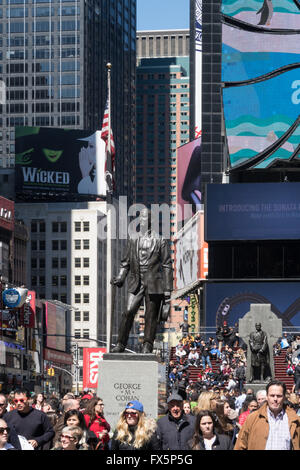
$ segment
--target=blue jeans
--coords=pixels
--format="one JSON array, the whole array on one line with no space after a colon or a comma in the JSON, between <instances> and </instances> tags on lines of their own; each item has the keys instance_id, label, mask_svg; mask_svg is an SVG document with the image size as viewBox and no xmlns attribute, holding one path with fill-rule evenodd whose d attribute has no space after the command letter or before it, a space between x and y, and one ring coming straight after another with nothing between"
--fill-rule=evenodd
<instances>
[{"instance_id":1,"label":"blue jeans","mask_svg":"<svg viewBox=\"0 0 300 470\"><path fill-rule=\"evenodd\" d=\"M204 357L206 356L201 356L202 364L204 370L207 363L209 367L212 367L210 359L210 357L208 356Z\"/></svg>"}]
</instances>

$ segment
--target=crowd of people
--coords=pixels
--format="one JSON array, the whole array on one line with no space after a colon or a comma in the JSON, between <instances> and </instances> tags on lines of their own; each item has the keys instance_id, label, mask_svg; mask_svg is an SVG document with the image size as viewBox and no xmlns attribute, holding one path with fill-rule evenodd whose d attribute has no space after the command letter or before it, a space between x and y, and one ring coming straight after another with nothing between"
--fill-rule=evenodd
<instances>
[{"instance_id":1,"label":"crowd of people","mask_svg":"<svg viewBox=\"0 0 300 470\"><path fill-rule=\"evenodd\" d=\"M287 390L285 383L274 379L255 393L255 389L251 387L245 388L245 368L246 362L245 345L240 343L237 330L231 329L226 342L223 337L204 339L187 334L179 341L174 358L170 363L167 397L157 420L146 415L143 404L136 399L126 404L114 429L105 418L103 400L90 391L85 389L78 397L69 392L60 399L53 394L48 397L41 393L33 394L24 389L16 390L8 394L0 393L0 450L101 450L105 451L142 450L147 451L178 450L300 450L300 383L296 377L293 390ZM300 364L294 361L298 351L295 337L286 347L286 334L276 344L282 349L290 348L292 356L288 359L294 367L294 374L298 378ZM191 367L198 371L196 380L189 379L189 371ZM217 370L212 371L212 358L218 365Z\"/></svg>"},{"instance_id":2,"label":"crowd of people","mask_svg":"<svg viewBox=\"0 0 300 470\"><path fill-rule=\"evenodd\" d=\"M229 396L233 397L241 393L246 378L247 352L247 345L239 338L237 325L229 327L225 323L222 328L218 329L215 338L211 335L206 342L200 335L194 336L187 333L180 339L176 347L175 356L170 360L168 370L168 381L169 393L176 389L184 400L188 399L194 406L201 391L217 389L221 390ZM274 346L274 356L279 355L285 350L286 375L294 377L294 385L291 391L296 393L300 392L300 336L284 334ZM212 363L213 359L216 366L213 371Z\"/></svg>"}]
</instances>

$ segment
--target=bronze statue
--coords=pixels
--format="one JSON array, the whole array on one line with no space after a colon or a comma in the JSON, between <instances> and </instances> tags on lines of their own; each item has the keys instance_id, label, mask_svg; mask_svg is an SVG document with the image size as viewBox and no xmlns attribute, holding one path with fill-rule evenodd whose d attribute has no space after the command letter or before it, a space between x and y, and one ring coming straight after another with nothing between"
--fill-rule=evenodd
<instances>
[{"instance_id":1,"label":"bronze statue","mask_svg":"<svg viewBox=\"0 0 300 470\"><path fill-rule=\"evenodd\" d=\"M128 298L126 311L123 313L119 330L117 344L111 351L113 353L123 352L126 346L131 328L136 314L143 300L145 299L145 319L144 338L142 348L142 353L152 353L156 333L157 325L161 319L160 316L166 300L169 300L173 286L172 264L168 242L163 238L151 230L151 215L149 209L143 209L140 214L140 232L138 237L134 238L129 238L126 250L125 255L121 262L119 274L112 279L112 283L120 288L123 284L128 274ZM162 319L166 321L167 317Z\"/></svg>"},{"instance_id":2,"label":"bronze statue","mask_svg":"<svg viewBox=\"0 0 300 470\"><path fill-rule=\"evenodd\" d=\"M269 361L269 353L268 342L266 332L262 331L260 322L255 324L256 331L250 333L250 337L249 342L251 353L251 371L250 382L257 381L262 381L267 380L270 374L269 373L270 368Z\"/></svg>"}]
</instances>

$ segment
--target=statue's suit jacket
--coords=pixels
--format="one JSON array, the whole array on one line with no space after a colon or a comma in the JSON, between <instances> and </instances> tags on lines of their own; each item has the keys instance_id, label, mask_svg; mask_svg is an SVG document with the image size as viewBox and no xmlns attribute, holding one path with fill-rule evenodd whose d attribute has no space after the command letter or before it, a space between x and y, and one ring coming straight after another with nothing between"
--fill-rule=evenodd
<instances>
[{"instance_id":1,"label":"statue's suit jacket","mask_svg":"<svg viewBox=\"0 0 300 470\"><path fill-rule=\"evenodd\" d=\"M162 294L165 292L171 292L173 289L173 283L172 264L168 242L163 238L152 232L151 246L148 250L147 271L144 275L143 280L144 285L147 287L149 294ZM118 273L117 279L123 282L128 274L128 292L135 294L139 290L140 284L139 244L139 239L138 237L134 239L130 238L128 241L125 254L121 261L119 275Z\"/></svg>"}]
</instances>

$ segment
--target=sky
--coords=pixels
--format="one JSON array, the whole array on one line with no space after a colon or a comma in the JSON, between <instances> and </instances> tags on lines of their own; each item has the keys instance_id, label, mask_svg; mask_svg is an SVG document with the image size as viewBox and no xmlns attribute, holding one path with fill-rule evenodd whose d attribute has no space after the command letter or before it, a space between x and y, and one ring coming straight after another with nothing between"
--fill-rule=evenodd
<instances>
[{"instance_id":1,"label":"sky","mask_svg":"<svg viewBox=\"0 0 300 470\"><path fill-rule=\"evenodd\" d=\"M189 8L190 0L137 0L137 31L144 30L178 29L189 29Z\"/></svg>"}]
</instances>

